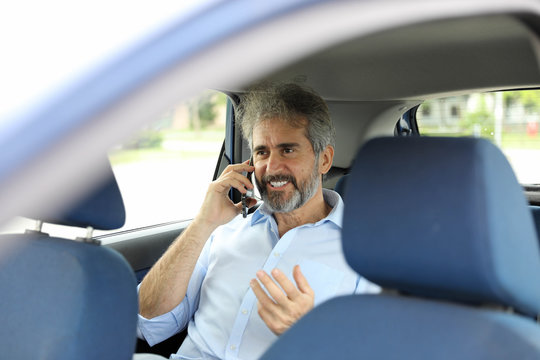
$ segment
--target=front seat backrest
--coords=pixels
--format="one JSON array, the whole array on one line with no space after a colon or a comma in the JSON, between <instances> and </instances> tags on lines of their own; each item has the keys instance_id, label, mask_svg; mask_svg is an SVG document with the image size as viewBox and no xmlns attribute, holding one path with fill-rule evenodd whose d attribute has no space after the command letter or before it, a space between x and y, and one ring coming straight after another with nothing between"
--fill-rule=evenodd
<instances>
[{"instance_id":1,"label":"front seat backrest","mask_svg":"<svg viewBox=\"0 0 540 360\"><path fill-rule=\"evenodd\" d=\"M133 272L123 257L115 251L95 244L53 237L37 232L30 232L25 234L1 235L0 243L0 358L12 360L35 359L46 360L112 360L131 359L135 347L136 337L137 306L136 283ZM61 224L102 229L114 229L123 225L125 217L124 207L117 185L109 165L108 181L98 190L73 209L62 216L55 216L46 220Z\"/></svg>"},{"instance_id":2,"label":"front seat backrest","mask_svg":"<svg viewBox=\"0 0 540 360\"><path fill-rule=\"evenodd\" d=\"M278 339L261 359L358 359L534 359L540 359L540 327L534 319L540 312L540 253L532 218L523 193L506 159L500 150L486 140L467 138L382 138L369 141L358 153L348 183L347 198L343 228L343 247L348 264L360 274L383 288L383 293L376 295L351 295L333 299L314 309Z\"/></svg>"}]
</instances>

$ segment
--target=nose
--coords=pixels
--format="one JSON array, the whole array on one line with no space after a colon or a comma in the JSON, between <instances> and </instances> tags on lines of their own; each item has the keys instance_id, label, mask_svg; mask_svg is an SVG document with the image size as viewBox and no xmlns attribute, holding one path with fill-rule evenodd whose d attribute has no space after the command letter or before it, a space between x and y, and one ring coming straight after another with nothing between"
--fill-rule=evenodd
<instances>
[{"instance_id":1,"label":"nose","mask_svg":"<svg viewBox=\"0 0 540 360\"><path fill-rule=\"evenodd\" d=\"M280 173L280 170L282 170L284 164L282 158L278 152L271 152L268 157L267 159L266 166L266 173L269 174L275 174Z\"/></svg>"}]
</instances>

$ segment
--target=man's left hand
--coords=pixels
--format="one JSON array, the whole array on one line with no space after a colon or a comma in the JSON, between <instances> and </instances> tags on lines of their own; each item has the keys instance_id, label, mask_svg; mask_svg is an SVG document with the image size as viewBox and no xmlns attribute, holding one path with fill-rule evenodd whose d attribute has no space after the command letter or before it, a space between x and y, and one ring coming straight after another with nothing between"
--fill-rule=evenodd
<instances>
[{"instance_id":1,"label":"man's left hand","mask_svg":"<svg viewBox=\"0 0 540 360\"><path fill-rule=\"evenodd\" d=\"M272 270L272 278L265 272L261 270L257 272L257 277L267 291L270 296L265 292L258 281L254 279L251 280L250 285L258 300L258 313L262 319L272 332L279 336L297 321L301 317L314 307L314 293L297 264L293 270L293 276L296 283L296 287L279 269Z\"/></svg>"}]
</instances>

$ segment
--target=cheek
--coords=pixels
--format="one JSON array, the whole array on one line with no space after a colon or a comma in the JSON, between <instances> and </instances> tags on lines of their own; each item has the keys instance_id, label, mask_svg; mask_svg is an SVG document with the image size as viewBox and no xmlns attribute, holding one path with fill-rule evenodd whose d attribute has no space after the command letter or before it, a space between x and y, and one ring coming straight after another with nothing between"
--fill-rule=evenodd
<instances>
[{"instance_id":1,"label":"cheek","mask_svg":"<svg viewBox=\"0 0 540 360\"><path fill-rule=\"evenodd\" d=\"M312 176L313 171L313 167L309 168L304 167L304 168L301 169L293 173L298 183L304 183L310 180Z\"/></svg>"},{"instance_id":2,"label":"cheek","mask_svg":"<svg viewBox=\"0 0 540 360\"><path fill-rule=\"evenodd\" d=\"M260 164L254 165L255 167L254 174L257 179L262 179L260 178L264 175L263 170L263 166Z\"/></svg>"}]
</instances>

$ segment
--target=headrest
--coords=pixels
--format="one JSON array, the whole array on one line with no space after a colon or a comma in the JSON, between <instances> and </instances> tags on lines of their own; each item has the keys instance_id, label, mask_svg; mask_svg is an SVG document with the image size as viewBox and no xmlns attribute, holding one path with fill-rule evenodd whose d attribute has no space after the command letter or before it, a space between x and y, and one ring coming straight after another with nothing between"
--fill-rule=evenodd
<instances>
[{"instance_id":1,"label":"headrest","mask_svg":"<svg viewBox=\"0 0 540 360\"><path fill-rule=\"evenodd\" d=\"M442 298L457 301L508 306L528 315L540 314L540 253L532 218L523 193L506 158L497 147L486 140L471 138L380 138L369 142L358 152L348 183L343 228L343 245L347 261L359 274L384 287L419 296Z\"/></svg>"},{"instance_id":2,"label":"headrest","mask_svg":"<svg viewBox=\"0 0 540 360\"><path fill-rule=\"evenodd\" d=\"M334 190L335 191L344 199L345 197L345 191L347 183L349 176L350 175L346 174L342 176L341 176L335 185Z\"/></svg>"},{"instance_id":3,"label":"headrest","mask_svg":"<svg viewBox=\"0 0 540 360\"><path fill-rule=\"evenodd\" d=\"M49 215L44 217L39 215L34 216L45 222L69 226L84 227L90 227L100 230L111 230L121 228L125 222L125 210L124 205L120 191L109 161L107 159L104 163L103 168L98 170L105 172L102 175L102 181L96 184L95 188L61 215L57 216L53 216Z\"/></svg>"}]
</instances>

